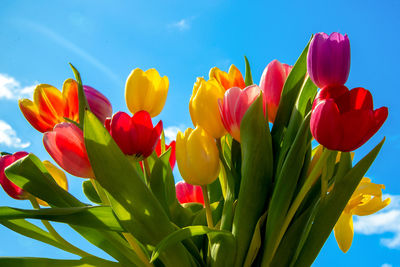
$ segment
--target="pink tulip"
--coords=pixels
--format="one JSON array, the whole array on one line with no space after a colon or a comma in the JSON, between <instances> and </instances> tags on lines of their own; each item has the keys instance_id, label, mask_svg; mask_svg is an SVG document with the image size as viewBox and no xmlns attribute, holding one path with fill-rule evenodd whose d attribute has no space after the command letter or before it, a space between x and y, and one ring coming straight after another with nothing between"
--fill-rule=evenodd
<instances>
[{"instance_id":1,"label":"pink tulip","mask_svg":"<svg viewBox=\"0 0 400 267\"><path fill-rule=\"evenodd\" d=\"M0 183L2 186L5 192L11 197L18 200L22 199L26 199L28 198L28 194L22 189L10 181L6 176L4 172L6 168L7 167L19 159L24 157L28 155L28 153L23 151L19 152L17 152L12 155L4 155L0 157Z\"/></svg>"},{"instance_id":2,"label":"pink tulip","mask_svg":"<svg viewBox=\"0 0 400 267\"><path fill-rule=\"evenodd\" d=\"M292 68L293 67L286 64L281 63L277 60L273 60L268 64L263 73L260 82L260 88L263 93L263 101L267 108L268 118L271 123L273 123L275 119L280 100L283 87L288 76Z\"/></svg>"},{"instance_id":3,"label":"pink tulip","mask_svg":"<svg viewBox=\"0 0 400 267\"><path fill-rule=\"evenodd\" d=\"M240 126L242 119L244 115L247 110L260 94L260 88L256 85L251 85L242 90L238 87L234 87L226 91L223 100L220 99L218 103L219 105L219 109L222 121L225 128L232 136L236 140L240 143Z\"/></svg>"},{"instance_id":4,"label":"pink tulip","mask_svg":"<svg viewBox=\"0 0 400 267\"><path fill-rule=\"evenodd\" d=\"M176 189L176 193L178 201L182 204L187 203L192 203L194 202L204 204L203 192L202 191L201 186L193 185L190 184L182 181L180 181L175 185Z\"/></svg>"},{"instance_id":5,"label":"pink tulip","mask_svg":"<svg viewBox=\"0 0 400 267\"><path fill-rule=\"evenodd\" d=\"M105 121L107 117L111 117L112 113L112 107L110 102L105 96L95 89L89 86L85 85L83 87L85 95L87 99L90 108L94 115L104 124Z\"/></svg>"},{"instance_id":6,"label":"pink tulip","mask_svg":"<svg viewBox=\"0 0 400 267\"><path fill-rule=\"evenodd\" d=\"M83 132L74 123L60 123L55 126L53 130L45 133L43 138L43 142L46 150L57 163L60 166L69 173L75 176L85 178L93 178L94 176L88 157L84 142Z\"/></svg>"}]
</instances>

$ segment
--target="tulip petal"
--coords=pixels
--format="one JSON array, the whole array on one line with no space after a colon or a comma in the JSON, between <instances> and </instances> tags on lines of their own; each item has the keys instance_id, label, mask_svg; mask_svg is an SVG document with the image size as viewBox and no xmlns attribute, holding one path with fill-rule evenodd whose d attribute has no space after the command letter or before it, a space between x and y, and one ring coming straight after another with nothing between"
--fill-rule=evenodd
<instances>
[{"instance_id":1,"label":"tulip petal","mask_svg":"<svg viewBox=\"0 0 400 267\"><path fill-rule=\"evenodd\" d=\"M361 216L365 216L370 215L384 208L388 205L389 205L391 200L392 199L388 198L383 201L381 197L373 197L372 199L368 201L364 204L359 205L353 209L352 208L352 212L356 215Z\"/></svg>"},{"instance_id":2,"label":"tulip petal","mask_svg":"<svg viewBox=\"0 0 400 267\"><path fill-rule=\"evenodd\" d=\"M372 110L373 108L373 101L371 93L367 90L363 88L359 87L360 88L355 88L340 96L336 101L337 104L341 113L349 112L351 110Z\"/></svg>"},{"instance_id":3,"label":"tulip petal","mask_svg":"<svg viewBox=\"0 0 400 267\"><path fill-rule=\"evenodd\" d=\"M351 151L356 149L365 143L370 137L366 138L367 133L373 126L373 112L370 110L351 110L351 111L341 114L341 125L343 134L340 146L340 150L346 152Z\"/></svg>"},{"instance_id":4,"label":"tulip petal","mask_svg":"<svg viewBox=\"0 0 400 267\"><path fill-rule=\"evenodd\" d=\"M204 201L201 187L200 186L196 186L180 181L175 185L176 189L176 193L178 201L182 204L187 203L191 203L195 202L196 203L200 203L204 205Z\"/></svg>"},{"instance_id":5,"label":"tulip petal","mask_svg":"<svg viewBox=\"0 0 400 267\"><path fill-rule=\"evenodd\" d=\"M129 155L133 155L135 151L133 141L131 134L132 122L131 117L127 114L123 112L118 112L113 115L110 126L111 131L110 132L111 135L120 148L123 152L125 154Z\"/></svg>"},{"instance_id":6,"label":"tulip petal","mask_svg":"<svg viewBox=\"0 0 400 267\"><path fill-rule=\"evenodd\" d=\"M59 123L64 121L65 111L65 106L66 104L62 94L59 90L54 87L50 85L44 84L40 84L35 88L34 95L34 102L37 106L43 120L52 125Z\"/></svg>"},{"instance_id":7,"label":"tulip petal","mask_svg":"<svg viewBox=\"0 0 400 267\"><path fill-rule=\"evenodd\" d=\"M0 157L0 183L6 193L11 197L15 199L27 199L28 197L28 193L27 193L21 188L16 185L7 178L4 172L6 168L17 160L28 155L28 153L23 151L19 152L17 152L12 155L5 155Z\"/></svg>"},{"instance_id":8,"label":"tulip petal","mask_svg":"<svg viewBox=\"0 0 400 267\"><path fill-rule=\"evenodd\" d=\"M348 251L351 246L353 238L354 233L353 230L353 222L352 215L351 213L343 212L336 223L335 227L334 228L334 234L337 242L340 249L345 253Z\"/></svg>"},{"instance_id":9,"label":"tulip petal","mask_svg":"<svg viewBox=\"0 0 400 267\"><path fill-rule=\"evenodd\" d=\"M19 101L19 106L24 116L33 127L40 132L45 133L43 132L49 131L53 129L53 125L43 120L39 113L39 111L36 105L31 100L27 99L22 99L20 100Z\"/></svg>"},{"instance_id":10,"label":"tulip petal","mask_svg":"<svg viewBox=\"0 0 400 267\"><path fill-rule=\"evenodd\" d=\"M66 101L65 114L64 116L74 121L79 122L79 108L78 89L78 85L76 81L72 79L68 79L64 81L63 85L62 94Z\"/></svg>"}]
</instances>

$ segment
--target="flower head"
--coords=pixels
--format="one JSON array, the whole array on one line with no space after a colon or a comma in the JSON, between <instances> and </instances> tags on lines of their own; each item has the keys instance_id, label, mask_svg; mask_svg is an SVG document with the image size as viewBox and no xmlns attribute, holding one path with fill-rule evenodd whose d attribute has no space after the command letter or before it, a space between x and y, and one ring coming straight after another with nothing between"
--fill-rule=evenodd
<instances>
[{"instance_id":1,"label":"flower head","mask_svg":"<svg viewBox=\"0 0 400 267\"><path fill-rule=\"evenodd\" d=\"M0 183L6 193L11 197L15 199L27 199L29 195L21 188L16 185L7 178L4 171L5 171L6 167L7 167L16 161L28 155L28 153L24 151L20 151L15 153L11 155L4 155L0 157Z\"/></svg>"},{"instance_id":2,"label":"flower head","mask_svg":"<svg viewBox=\"0 0 400 267\"><path fill-rule=\"evenodd\" d=\"M228 73L222 71L216 67L212 68L209 73L209 78L212 79L216 79L220 85L221 85L227 90L233 87L238 87L242 89L246 87L242 74L236 66L232 64L229 69Z\"/></svg>"},{"instance_id":3,"label":"flower head","mask_svg":"<svg viewBox=\"0 0 400 267\"><path fill-rule=\"evenodd\" d=\"M190 184L182 181L179 181L175 186L177 199L181 204L188 203L200 203L204 205L204 201L203 194L201 186L193 185Z\"/></svg>"}]
</instances>

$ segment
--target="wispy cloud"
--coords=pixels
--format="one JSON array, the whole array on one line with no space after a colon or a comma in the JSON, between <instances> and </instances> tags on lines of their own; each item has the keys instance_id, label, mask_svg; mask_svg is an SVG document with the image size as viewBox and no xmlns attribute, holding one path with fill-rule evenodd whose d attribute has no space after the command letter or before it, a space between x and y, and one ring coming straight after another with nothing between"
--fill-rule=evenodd
<instances>
[{"instance_id":1,"label":"wispy cloud","mask_svg":"<svg viewBox=\"0 0 400 267\"><path fill-rule=\"evenodd\" d=\"M30 146L30 142L22 142L22 141L17 135L14 129L6 122L2 120L0 120L0 145L4 145L11 148L25 148L29 146Z\"/></svg>"},{"instance_id":2,"label":"wispy cloud","mask_svg":"<svg viewBox=\"0 0 400 267\"><path fill-rule=\"evenodd\" d=\"M361 234L369 235L376 234L383 234L390 233L394 236L390 238L381 238L380 240L381 244L391 249L400 249L400 195L391 195L387 194L382 197L385 198L391 197L391 204L386 208L380 212L372 215L367 216L363 216L357 217L355 221L354 226L355 231Z\"/></svg>"},{"instance_id":3,"label":"wispy cloud","mask_svg":"<svg viewBox=\"0 0 400 267\"><path fill-rule=\"evenodd\" d=\"M164 132L167 144L173 140L177 140L176 139L177 134L179 131L184 132L184 128L185 129L183 125L179 125L181 126L171 126L164 128Z\"/></svg>"},{"instance_id":4,"label":"wispy cloud","mask_svg":"<svg viewBox=\"0 0 400 267\"><path fill-rule=\"evenodd\" d=\"M189 30L191 27L191 20L192 22L193 18L185 18L178 21L176 21L168 25L168 28L175 29L180 30L178 31L182 31Z\"/></svg>"},{"instance_id":5,"label":"wispy cloud","mask_svg":"<svg viewBox=\"0 0 400 267\"><path fill-rule=\"evenodd\" d=\"M62 47L69 50L78 55L102 72L114 81L120 84L121 82L117 75L111 70L97 59L81 48L69 40L67 39L43 25L38 24L31 21L25 20L21 20L21 23L38 33L42 35L56 43Z\"/></svg>"},{"instance_id":6,"label":"wispy cloud","mask_svg":"<svg viewBox=\"0 0 400 267\"><path fill-rule=\"evenodd\" d=\"M15 100L22 98L31 98L35 87L37 85L21 86L21 83L14 78L6 74L1 74L0 72L0 99Z\"/></svg>"}]
</instances>

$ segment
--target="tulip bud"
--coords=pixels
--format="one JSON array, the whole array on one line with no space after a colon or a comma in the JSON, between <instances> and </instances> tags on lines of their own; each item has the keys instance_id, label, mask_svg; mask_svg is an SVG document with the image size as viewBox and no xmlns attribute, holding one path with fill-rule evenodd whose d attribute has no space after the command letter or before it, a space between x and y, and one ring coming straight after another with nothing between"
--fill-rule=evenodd
<instances>
[{"instance_id":1,"label":"tulip bud","mask_svg":"<svg viewBox=\"0 0 400 267\"><path fill-rule=\"evenodd\" d=\"M24 157L28 155L28 153L23 151L19 152L17 152L11 155L4 155L0 157L0 183L6 193L11 197L15 199L27 199L28 197L28 193L21 188L16 185L7 178L4 172L6 168L7 167L19 159Z\"/></svg>"},{"instance_id":2,"label":"tulip bud","mask_svg":"<svg viewBox=\"0 0 400 267\"><path fill-rule=\"evenodd\" d=\"M233 87L238 87L242 89L246 87L245 84L243 77L241 73L237 68L237 67L232 64L229 69L228 73L222 71L216 67L212 68L209 73L209 78L211 79L215 79L227 90Z\"/></svg>"},{"instance_id":3,"label":"tulip bud","mask_svg":"<svg viewBox=\"0 0 400 267\"><path fill-rule=\"evenodd\" d=\"M168 91L169 83L167 76L161 77L156 69L150 69L144 72L140 69L137 68L131 72L127 79L125 89L125 93L126 103L128 108L133 114L139 111L144 110L148 112L152 118L153 117L157 116L162 110L165 104Z\"/></svg>"},{"instance_id":4,"label":"tulip bud","mask_svg":"<svg viewBox=\"0 0 400 267\"><path fill-rule=\"evenodd\" d=\"M215 139L208 135L206 131L199 126L197 126L194 130L190 128L187 129L183 135L182 131L178 133L176 143L176 158L178 165L178 167L183 179L188 183L195 185L206 185L212 183L218 176L220 167L219 160L219 154Z\"/></svg>"},{"instance_id":5,"label":"tulip bud","mask_svg":"<svg viewBox=\"0 0 400 267\"><path fill-rule=\"evenodd\" d=\"M202 78L198 78L193 88L193 92L189 104L189 109L193 124L194 126L199 125L211 135L215 138L219 138L226 134L226 131L219 115L218 100L223 98L225 90L215 79L211 79L208 81L206 81Z\"/></svg>"},{"instance_id":6,"label":"tulip bud","mask_svg":"<svg viewBox=\"0 0 400 267\"><path fill-rule=\"evenodd\" d=\"M310 44L307 59L307 69L311 80L320 88L330 85L344 85L348 79L350 68L350 43L347 34L343 35L335 32L328 36L326 33L317 33L314 37Z\"/></svg>"},{"instance_id":7,"label":"tulip bud","mask_svg":"<svg viewBox=\"0 0 400 267\"><path fill-rule=\"evenodd\" d=\"M60 123L55 126L53 130L45 133L43 137L43 141L45 148L56 163L69 173L75 176L85 178L93 178L94 176L88 157L84 142L83 132L74 123Z\"/></svg>"},{"instance_id":8,"label":"tulip bud","mask_svg":"<svg viewBox=\"0 0 400 267\"><path fill-rule=\"evenodd\" d=\"M151 155L155 148L161 134L163 126L161 121L154 127L148 112L144 111L139 111L131 117L126 113L122 112L116 112L111 119L106 121L106 126L114 140L118 145L124 154L131 156L135 156L138 161Z\"/></svg>"},{"instance_id":9,"label":"tulip bud","mask_svg":"<svg viewBox=\"0 0 400 267\"><path fill-rule=\"evenodd\" d=\"M219 109L222 121L225 128L232 136L236 141L240 142L240 127L242 119L247 110L260 94L260 88L256 85L251 85L242 90L238 87L234 87L226 91L223 100L218 102L219 106Z\"/></svg>"},{"instance_id":10,"label":"tulip bud","mask_svg":"<svg viewBox=\"0 0 400 267\"><path fill-rule=\"evenodd\" d=\"M263 101L267 108L268 118L271 123L273 123L275 119L280 100L283 87L288 76L292 68L293 67L286 64L281 63L277 60L273 60L268 64L263 73L260 82L260 88L263 93Z\"/></svg>"},{"instance_id":11,"label":"tulip bud","mask_svg":"<svg viewBox=\"0 0 400 267\"><path fill-rule=\"evenodd\" d=\"M367 90L363 88L355 88L349 91L347 87L343 86L328 86L320 90L315 99L313 104L310 123L311 132L314 138L322 145L329 149L346 152L354 150L358 148L371 138L379 129L382 126L388 115L388 110L385 106L373 111L373 101L371 93Z\"/></svg>"},{"instance_id":12,"label":"tulip bud","mask_svg":"<svg viewBox=\"0 0 400 267\"><path fill-rule=\"evenodd\" d=\"M204 199L202 190L201 186L192 185L188 183L181 181L175 185L177 200L182 204L187 203L191 203L195 202L196 203L200 203L204 205Z\"/></svg>"},{"instance_id":13,"label":"tulip bud","mask_svg":"<svg viewBox=\"0 0 400 267\"><path fill-rule=\"evenodd\" d=\"M104 124L105 121L107 117L111 117L112 115L112 106L109 100L102 94L97 90L89 86L85 85L84 84L83 89L89 106L92 113Z\"/></svg>"}]
</instances>

